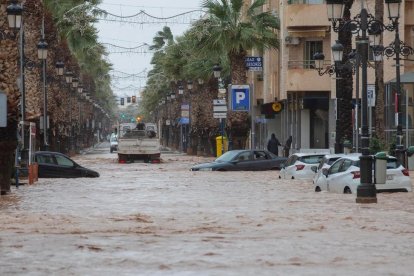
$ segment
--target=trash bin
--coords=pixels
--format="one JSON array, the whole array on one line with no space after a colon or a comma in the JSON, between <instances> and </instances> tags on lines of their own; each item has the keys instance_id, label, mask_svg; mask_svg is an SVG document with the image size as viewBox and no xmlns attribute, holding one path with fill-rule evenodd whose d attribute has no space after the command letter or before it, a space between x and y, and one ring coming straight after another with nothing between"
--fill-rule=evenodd
<instances>
[{"instance_id":1,"label":"trash bin","mask_svg":"<svg viewBox=\"0 0 414 276\"><path fill-rule=\"evenodd\" d=\"M227 137L223 136L217 136L216 139L216 156L218 157L222 155L225 152L228 151L228 142ZM224 151L223 150L224 148Z\"/></svg>"},{"instance_id":2,"label":"trash bin","mask_svg":"<svg viewBox=\"0 0 414 276\"><path fill-rule=\"evenodd\" d=\"M377 152L379 153L375 154L375 184L385 184L386 180L387 160L387 154L384 152Z\"/></svg>"},{"instance_id":3,"label":"trash bin","mask_svg":"<svg viewBox=\"0 0 414 276\"><path fill-rule=\"evenodd\" d=\"M414 170L414 146L409 146L406 153L407 153L408 165L408 169L410 170Z\"/></svg>"}]
</instances>

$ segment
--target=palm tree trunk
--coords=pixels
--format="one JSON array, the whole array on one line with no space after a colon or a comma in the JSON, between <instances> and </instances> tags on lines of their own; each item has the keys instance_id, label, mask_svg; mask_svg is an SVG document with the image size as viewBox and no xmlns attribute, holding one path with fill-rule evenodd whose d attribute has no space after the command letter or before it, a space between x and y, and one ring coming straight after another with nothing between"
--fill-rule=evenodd
<instances>
[{"instance_id":1,"label":"palm tree trunk","mask_svg":"<svg viewBox=\"0 0 414 276\"><path fill-rule=\"evenodd\" d=\"M337 116L336 128L335 149L335 153L343 152L343 143L345 139L351 141L353 136L352 123L352 105L353 83L352 72L346 71L340 74L338 79L336 80L337 84ZM344 46L343 60L344 64L348 59L348 55L352 49L352 33L346 30L338 32L338 39L340 43ZM350 10L354 1L348 1L345 6L344 13L344 17L347 21L350 17Z\"/></svg>"},{"instance_id":2,"label":"palm tree trunk","mask_svg":"<svg viewBox=\"0 0 414 276\"><path fill-rule=\"evenodd\" d=\"M14 156L15 150L17 146L17 141L16 137L17 133L17 120L10 118L7 123L7 128L0 128L0 186L1 194L5 194L10 192L11 177L12 175L14 164Z\"/></svg>"},{"instance_id":3,"label":"palm tree trunk","mask_svg":"<svg viewBox=\"0 0 414 276\"><path fill-rule=\"evenodd\" d=\"M242 149L246 147L246 142L250 125L249 114L248 112L234 111L228 111L227 125L230 132L229 142L232 143L233 149ZM237 53L233 53L229 56L231 68L231 83L237 85L246 84L247 80L245 63L246 51L242 51Z\"/></svg>"},{"instance_id":4,"label":"palm tree trunk","mask_svg":"<svg viewBox=\"0 0 414 276\"><path fill-rule=\"evenodd\" d=\"M384 65L382 62L376 64L375 71L376 78L375 83L376 94L375 117L375 133L380 142L385 144L385 106L384 99L385 101L384 88ZM375 0L375 18L383 23L384 6L384 2L380 0ZM380 44L384 43L381 36Z\"/></svg>"},{"instance_id":5,"label":"palm tree trunk","mask_svg":"<svg viewBox=\"0 0 414 276\"><path fill-rule=\"evenodd\" d=\"M2 67L0 71L0 89L7 93L7 126L0 129L0 194L7 194L10 190L10 180L14 165L14 155L17 145L17 137L18 109L18 105L20 98L20 94L17 88L15 81L17 77L16 73L18 72L17 67L17 42L13 40L4 40L0 45L0 59ZM1 25L0 28L4 28Z\"/></svg>"}]
</instances>

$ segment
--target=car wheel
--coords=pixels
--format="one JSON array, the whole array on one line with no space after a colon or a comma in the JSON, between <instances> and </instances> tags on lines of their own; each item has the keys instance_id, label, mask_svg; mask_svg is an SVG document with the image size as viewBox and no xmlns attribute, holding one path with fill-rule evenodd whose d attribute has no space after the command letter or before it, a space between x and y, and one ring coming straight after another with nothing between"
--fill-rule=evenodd
<instances>
[{"instance_id":1,"label":"car wheel","mask_svg":"<svg viewBox=\"0 0 414 276\"><path fill-rule=\"evenodd\" d=\"M345 187L344 190L344 194L352 194L352 192L350 188L349 187Z\"/></svg>"},{"instance_id":2,"label":"car wheel","mask_svg":"<svg viewBox=\"0 0 414 276\"><path fill-rule=\"evenodd\" d=\"M318 186L316 187L315 188L315 192L321 192L321 188Z\"/></svg>"},{"instance_id":3,"label":"car wheel","mask_svg":"<svg viewBox=\"0 0 414 276\"><path fill-rule=\"evenodd\" d=\"M227 170L223 169L217 169L217 171L220 171L223 172Z\"/></svg>"}]
</instances>

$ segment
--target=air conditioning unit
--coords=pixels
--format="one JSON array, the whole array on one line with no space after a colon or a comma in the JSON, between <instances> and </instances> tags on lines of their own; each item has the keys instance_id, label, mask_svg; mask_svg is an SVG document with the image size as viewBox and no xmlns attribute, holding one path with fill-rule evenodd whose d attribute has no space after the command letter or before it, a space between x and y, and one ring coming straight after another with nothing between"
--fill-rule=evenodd
<instances>
[{"instance_id":1,"label":"air conditioning unit","mask_svg":"<svg viewBox=\"0 0 414 276\"><path fill-rule=\"evenodd\" d=\"M285 39L285 43L288 45L298 45L300 42L299 38L290 36L286 36Z\"/></svg>"}]
</instances>

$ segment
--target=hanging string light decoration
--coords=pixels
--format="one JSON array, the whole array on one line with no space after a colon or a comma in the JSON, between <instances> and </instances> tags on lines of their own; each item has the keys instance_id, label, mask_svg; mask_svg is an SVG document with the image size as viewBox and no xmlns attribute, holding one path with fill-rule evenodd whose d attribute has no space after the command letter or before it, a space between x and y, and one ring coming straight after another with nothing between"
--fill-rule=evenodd
<instances>
[{"instance_id":1,"label":"hanging string light decoration","mask_svg":"<svg viewBox=\"0 0 414 276\"><path fill-rule=\"evenodd\" d=\"M96 8L96 12L98 20L114 22L134 24L142 24L140 25L149 24L190 24L204 16L205 11L201 10L194 10L177 14L172 16L166 17L160 17L154 16L148 13L143 10L135 14L127 16L118 15L110 13L102 9Z\"/></svg>"}]
</instances>

